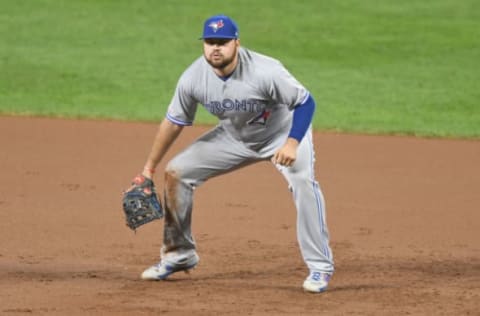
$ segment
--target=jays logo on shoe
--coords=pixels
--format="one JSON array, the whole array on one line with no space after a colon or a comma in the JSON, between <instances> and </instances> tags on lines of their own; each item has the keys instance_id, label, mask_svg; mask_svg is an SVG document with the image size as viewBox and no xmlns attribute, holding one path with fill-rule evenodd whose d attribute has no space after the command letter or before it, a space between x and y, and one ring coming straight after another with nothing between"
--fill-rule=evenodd
<instances>
[{"instance_id":1,"label":"jays logo on shoe","mask_svg":"<svg viewBox=\"0 0 480 316\"><path fill-rule=\"evenodd\" d=\"M219 21L214 21L209 24L208 26L212 28L212 30L216 33L218 30L219 29L223 27L224 25L223 20L217 20Z\"/></svg>"}]
</instances>

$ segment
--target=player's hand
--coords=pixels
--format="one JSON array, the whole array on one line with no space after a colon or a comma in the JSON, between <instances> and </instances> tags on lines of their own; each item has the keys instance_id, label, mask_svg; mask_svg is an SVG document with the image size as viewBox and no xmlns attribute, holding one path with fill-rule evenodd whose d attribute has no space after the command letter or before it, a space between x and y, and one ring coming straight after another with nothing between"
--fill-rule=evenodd
<instances>
[{"instance_id":1,"label":"player's hand","mask_svg":"<svg viewBox=\"0 0 480 316\"><path fill-rule=\"evenodd\" d=\"M273 156L271 160L274 164L277 164L288 167L292 166L296 159L297 155L297 150L298 144L299 144L297 140L293 138L288 138L286 142Z\"/></svg>"},{"instance_id":2,"label":"player's hand","mask_svg":"<svg viewBox=\"0 0 480 316\"><path fill-rule=\"evenodd\" d=\"M145 167L140 175L151 181L152 179L155 171L154 169ZM124 191L121 193L123 194L127 193L133 190L136 186L133 182L135 182L135 179L136 177L140 176L138 175L136 176L135 176L134 180L132 180L132 185Z\"/></svg>"}]
</instances>

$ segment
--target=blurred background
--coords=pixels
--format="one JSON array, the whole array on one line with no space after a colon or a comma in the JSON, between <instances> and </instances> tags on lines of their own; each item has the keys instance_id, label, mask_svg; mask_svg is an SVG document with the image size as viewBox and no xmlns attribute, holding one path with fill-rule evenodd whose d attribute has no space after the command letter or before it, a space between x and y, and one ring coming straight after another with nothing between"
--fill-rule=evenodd
<instances>
[{"instance_id":1,"label":"blurred background","mask_svg":"<svg viewBox=\"0 0 480 316\"><path fill-rule=\"evenodd\" d=\"M202 53L201 36L203 21L209 16L221 13L229 15L239 23L241 43L245 47L279 59L311 92L318 103L313 125L317 130L377 134L395 134L440 137L478 138L480 134L480 2L475 0L429 0L425 1L363 0L328 1L318 0L206 1L188 0L138 1L100 0L0 0L0 115L16 115L125 120L157 122L163 118L179 76ZM195 125L212 124L217 120L200 108Z\"/></svg>"}]
</instances>

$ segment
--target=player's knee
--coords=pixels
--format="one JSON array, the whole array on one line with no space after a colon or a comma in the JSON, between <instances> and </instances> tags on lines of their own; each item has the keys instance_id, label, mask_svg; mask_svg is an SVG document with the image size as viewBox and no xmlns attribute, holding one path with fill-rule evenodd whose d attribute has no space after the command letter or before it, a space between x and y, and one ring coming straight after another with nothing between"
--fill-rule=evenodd
<instances>
[{"instance_id":1,"label":"player's knee","mask_svg":"<svg viewBox=\"0 0 480 316\"><path fill-rule=\"evenodd\" d=\"M165 184L168 185L175 184L179 182L180 178L178 170L171 167L172 166L167 166L167 168L165 170Z\"/></svg>"},{"instance_id":2,"label":"player's knee","mask_svg":"<svg viewBox=\"0 0 480 316\"><path fill-rule=\"evenodd\" d=\"M174 184L180 184L195 187L201 184L202 180L198 178L199 171L194 166L190 166L185 164L181 162L177 164L175 159L170 161L166 167L165 172L165 185Z\"/></svg>"}]
</instances>

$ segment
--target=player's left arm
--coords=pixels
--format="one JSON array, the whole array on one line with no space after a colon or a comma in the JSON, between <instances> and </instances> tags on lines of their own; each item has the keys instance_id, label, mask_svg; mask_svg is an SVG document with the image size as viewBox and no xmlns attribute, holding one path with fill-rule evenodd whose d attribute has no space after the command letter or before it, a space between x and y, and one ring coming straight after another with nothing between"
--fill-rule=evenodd
<instances>
[{"instance_id":1,"label":"player's left arm","mask_svg":"<svg viewBox=\"0 0 480 316\"><path fill-rule=\"evenodd\" d=\"M297 148L309 128L312 121L315 108L315 102L312 96L308 94L304 101L295 107L294 109L292 125L287 139L285 143L272 157L272 162L278 164L289 167L295 162L297 155Z\"/></svg>"}]
</instances>

